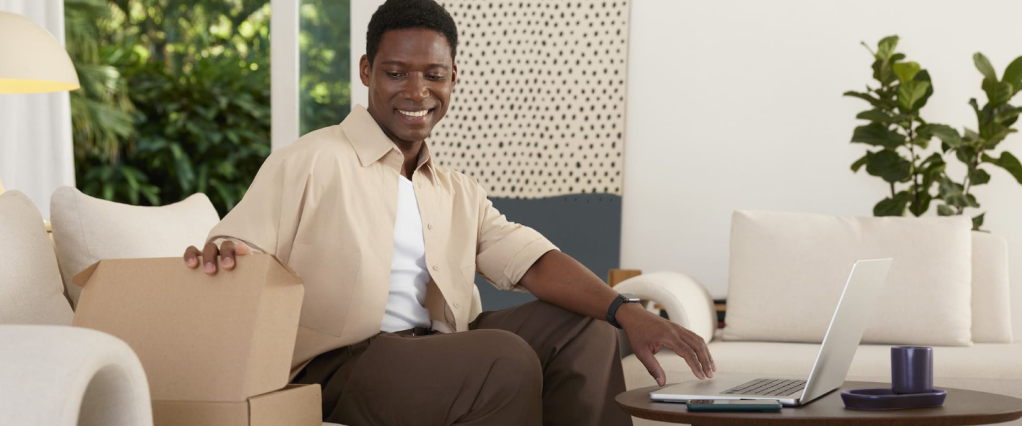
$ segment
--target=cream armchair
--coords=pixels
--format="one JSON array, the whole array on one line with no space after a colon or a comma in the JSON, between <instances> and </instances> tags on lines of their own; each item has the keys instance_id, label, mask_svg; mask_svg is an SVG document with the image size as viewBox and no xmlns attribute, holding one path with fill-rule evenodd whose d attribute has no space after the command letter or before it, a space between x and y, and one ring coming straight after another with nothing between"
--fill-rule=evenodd
<instances>
[{"instance_id":1,"label":"cream armchair","mask_svg":"<svg viewBox=\"0 0 1022 426\"><path fill-rule=\"evenodd\" d=\"M132 350L122 341L104 333L86 329L62 326L30 325L2 325L0 332L0 382L0 424L9 425L72 426L152 426L152 417L148 385L142 366Z\"/></svg>"}]
</instances>

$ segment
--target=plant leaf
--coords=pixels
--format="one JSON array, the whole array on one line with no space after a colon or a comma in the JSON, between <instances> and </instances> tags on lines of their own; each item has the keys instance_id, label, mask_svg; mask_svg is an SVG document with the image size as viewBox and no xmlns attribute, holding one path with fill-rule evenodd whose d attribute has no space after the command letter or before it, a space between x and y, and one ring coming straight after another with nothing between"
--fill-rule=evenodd
<instances>
[{"instance_id":1,"label":"plant leaf","mask_svg":"<svg viewBox=\"0 0 1022 426\"><path fill-rule=\"evenodd\" d=\"M969 179L972 186L982 185L988 183L990 180L990 175L984 170L978 168L969 173Z\"/></svg>"},{"instance_id":2,"label":"plant leaf","mask_svg":"<svg viewBox=\"0 0 1022 426\"><path fill-rule=\"evenodd\" d=\"M902 182L908 179L911 175L912 163L893 151L887 150L883 150L876 153L867 152L867 157L866 170L870 175L880 177L889 183Z\"/></svg>"},{"instance_id":3,"label":"plant leaf","mask_svg":"<svg viewBox=\"0 0 1022 426\"><path fill-rule=\"evenodd\" d=\"M970 203L964 193L964 188L962 185L952 181L947 176L943 176L940 181L938 193L939 197L949 206L952 206L958 208L966 208ZM937 211L940 215L940 210Z\"/></svg>"},{"instance_id":4,"label":"plant leaf","mask_svg":"<svg viewBox=\"0 0 1022 426\"><path fill-rule=\"evenodd\" d=\"M848 91L843 94L843 96L856 97L865 100L875 107L880 107L882 104L882 102L868 93L858 92L852 91Z\"/></svg>"},{"instance_id":5,"label":"plant leaf","mask_svg":"<svg viewBox=\"0 0 1022 426\"><path fill-rule=\"evenodd\" d=\"M879 41L878 46L878 50L876 54L877 59L887 60L891 58L898 43L899 39L898 35L893 35L885 37Z\"/></svg>"},{"instance_id":6,"label":"plant leaf","mask_svg":"<svg viewBox=\"0 0 1022 426\"><path fill-rule=\"evenodd\" d=\"M858 171L862 166L866 164L868 155L864 155L864 156L855 161L851 166L851 170L854 172L858 172Z\"/></svg>"},{"instance_id":7,"label":"plant leaf","mask_svg":"<svg viewBox=\"0 0 1022 426\"><path fill-rule=\"evenodd\" d=\"M956 213L953 209L948 206L944 204L940 204L942 205L938 205L937 211L939 216L952 216L956 215Z\"/></svg>"},{"instance_id":8,"label":"plant leaf","mask_svg":"<svg viewBox=\"0 0 1022 426\"><path fill-rule=\"evenodd\" d=\"M977 51L974 55L973 59L976 67L981 73L985 78L993 81L997 81L996 71L987 58L981 53Z\"/></svg>"},{"instance_id":9,"label":"plant leaf","mask_svg":"<svg viewBox=\"0 0 1022 426\"><path fill-rule=\"evenodd\" d=\"M875 205L873 212L875 216L879 217L886 216L904 216L905 210L912 196L906 191L902 191L897 193L894 198L885 198Z\"/></svg>"},{"instance_id":10,"label":"plant leaf","mask_svg":"<svg viewBox=\"0 0 1022 426\"><path fill-rule=\"evenodd\" d=\"M1017 158L1008 152L1003 152L998 159L984 153L982 157L983 162L993 164L1007 171L1022 185L1022 165Z\"/></svg>"},{"instance_id":11,"label":"plant leaf","mask_svg":"<svg viewBox=\"0 0 1022 426\"><path fill-rule=\"evenodd\" d=\"M917 196L918 196L918 200L912 199L909 205L909 210L914 216L918 217L925 213L928 209L931 202L933 198L928 192L924 191L920 191Z\"/></svg>"},{"instance_id":12,"label":"plant leaf","mask_svg":"<svg viewBox=\"0 0 1022 426\"><path fill-rule=\"evenodd\" d=\"M1018 93L1022 87L1022 55L1010 63L1006 69L1002 78L1002 82L1010 83L1014 89L1015 93Z\"/></svg>"},{"instance_id":13,"label":"plant leaf","mask_svg":"<svg viewBox=\"0 0 1022 426\"><path fill-rule=\"evenodd\" d=\"M912 81L921 68L919 64L915 62L906 62L904 63L895 63L892 67L900 82L903 83Z\"/></svg>"},{"instance_id":14,"label":"plant leaf","mask_svg":"<svg viewBox=\"0 0 1022 426\"><path fill-rule=\"evenodd\" d=\"M984 221L985 213L985 212L979 215L972 218L973 228L974 231L980 231Z\"/></svg>"},{"instance_id":15,"label":"plant leaf","mask_svg":"<svg viewBox=\"0 0 1022 426\"><path fill-rule=\"evenodd\" d=\"M923 180L921 184L921 191L928 193L933 183L939 179L946 169L946 164L939 153L934 153L922 162L919 167L923 176Z\"/></svg>"},{"instance_id":16,"label":"plant leaf","mask_svg":"<svg viewBox=\"0 0 1022 426\"><path fill-rule=\"evenodd\" d=\"M999 82L995 80L987 79L983 79L982 88L987 95L990 105L995 106L999 106L1007 103L1015 92L1012 84L1005 82Z\"/></svg>"},{"instance_id":17,"label":"plant leaf","mask_svg":"<svg viewBox=\"0 0 1022 426\"><path fill-rule=\"evenodd\" d=\"M884 147L890 149L894 149L905 142L905 137L898 132L888 129L885 125L877 123L873 123L863 126L859 126L855 128L851 142L855 142Z\"/></svg>"},{"instance_id":18,"label":"plant leaf","mask_svg":"<svg viewBox=\"0 0 1022 426\"><path fill-rule=\"evenodd\" d=\"M930 84L929 82L921 81L909 81L899 85L898 92L898 103L902 111L911 111L915 109L916 103L923 99Z\"/></svg>"},{"instance_id":19,"label":"plant leaf","mask_svg":"<svg viewBox=\"0 0 1022 426\"><path fill-rule=\"evenodd\" d=\"M881 109L875 109L871 110L865 111L857 114L856 118L887 124L895 124L907 121L909 117L899 114L891 114Z\"/></svg>"},{"instance_id":20,"label":"plant leaf","mask_svg":"<svg viewBox=\"0 0 1022 426\"><path fill-rule=\"evenodd\" d=\"M929 99L932 95L934 91L932 83L929 75L927 70L922 70L918 73L917 73L913 79L915 81L925 82L929 83L927 86L926 91L922 98L918 100L914 108L918 110L924 107Z\"/></svg>"},{"instance_id":21,"label":"plant leaf","mask_svg":"<svg viewBox=\"0 0 1022 426\"><path fill-rule=\"evenodd\" d=\"M920 137L929 138L936 136L943 142L954 148L958 147L961 143L961 137L955 129L947 125L931 123L928 123L917 128L917 132Z\"/></svg>"}]
</instances>

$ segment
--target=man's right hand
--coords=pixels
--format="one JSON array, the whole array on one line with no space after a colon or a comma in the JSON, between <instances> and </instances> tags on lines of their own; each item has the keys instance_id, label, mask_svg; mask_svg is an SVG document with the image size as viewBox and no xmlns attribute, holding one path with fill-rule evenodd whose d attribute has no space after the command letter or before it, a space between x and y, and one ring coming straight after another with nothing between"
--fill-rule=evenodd
<instances>
[{"instance_id":1,"label":"man's right hand","mask_svg":"<svg viewBox=\"0 0 1022 426\"><path fill-rule=\"evenodd\" d=\"M236 244L231 241L224 241L219 248L213 243L207 243L202 251L193 246L189 246L186 250L183 257L185 262L188 267L194 269L199 266L201 260L203 267L203 272L208 275L212 275L216 273L218 269L218 254L220 257L220 262L224 269L231 270L236 266L236 255L246 255L250 253L249 247L243 243Z\"/></svg>"}]
</instances>

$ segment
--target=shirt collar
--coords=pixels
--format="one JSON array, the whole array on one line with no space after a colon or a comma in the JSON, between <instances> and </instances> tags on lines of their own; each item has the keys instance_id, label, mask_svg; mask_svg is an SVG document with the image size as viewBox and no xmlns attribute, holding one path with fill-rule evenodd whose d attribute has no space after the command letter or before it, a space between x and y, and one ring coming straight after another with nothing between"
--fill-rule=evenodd
<instances>
[{"instance_id":1,"label":"shirt collar","mask_svg":"<svg viewBox=\"0 0 1022 426\"><path fill-rule=\"evenodd\" d=\"M365 167L382 159L392 150L401 154L397 147L384 132L376 121L362 105L355 105L348 116L341 124L359 159L361 165ZM433 164L427 142L423 142L416 167L416 171L426 165L432 180Z\"/></svg>"}]
</instances>

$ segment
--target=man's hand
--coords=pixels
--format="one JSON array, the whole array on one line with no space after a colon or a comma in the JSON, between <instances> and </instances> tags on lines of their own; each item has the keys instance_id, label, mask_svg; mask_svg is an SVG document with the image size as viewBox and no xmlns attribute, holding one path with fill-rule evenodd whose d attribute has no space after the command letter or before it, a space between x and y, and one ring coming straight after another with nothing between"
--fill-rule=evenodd
<instances>
[{"instance_id":1,"label":"man's hand","mask_svg":"<svg viewBox=\"0 0 1022 426\"><path fill-rule=\"evenodd\" d=\"M189 246L186 250L183 257L185 262L188 267L193 269L199 266L199 260L201 257L203 264L203 271L208 275L214 275L217 271L217 258L220 254L220 262L225 270L231 270L236 266L235 255L246 255L250 253L249 247L243 243L236 244L231 241L224 241L219 248L213 243L207 243L202 251L198 250L195 246Z\"/></svg>"},{"instance_id":2,"label":"man's hand","mask_svg":"<svg viewBox=\"0 0 1022 426\"><path fill-rule=\"evenodd\" d=\"M666 320L647 311L638 304L623 304L617 312L615 317L626 333L632 349L636 356L661 387L666 384L665 373L654 355L666 347L685 359L695 376L701 380L708 377L712 378L716 367L703 339L694 333L676 324Z\"/></svg>"}]
</instances>

